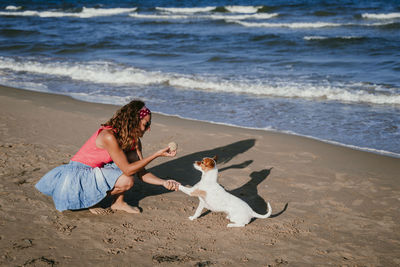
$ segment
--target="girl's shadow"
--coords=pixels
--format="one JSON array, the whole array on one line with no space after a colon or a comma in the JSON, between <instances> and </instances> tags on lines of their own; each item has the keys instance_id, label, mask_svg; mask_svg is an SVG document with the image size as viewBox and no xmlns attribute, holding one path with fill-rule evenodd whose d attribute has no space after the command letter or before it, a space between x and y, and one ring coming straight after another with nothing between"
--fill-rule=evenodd
<instances>
[{"instance_id":1,"label":"girl's shadow","mask_svg":"<svg viewBox=\"0 0 400 267\"><path fill-rule=\"evenodd\" d=\"M174 179L184 185L189 185L191 186L197 183L200 179L199 172L193 168L193 163L203 158L218 155L218 163L227 163L237 155L245 152L254 146L255 142L255 139L247 139L224 146L209 150L193 153L167 162L148 169L148 171L159 177L166 179ZM125 199L130 205L137 206L142 199L149 196L152 196L171 192L163 187L147 184L136 178L134 187L125 194ZM253 161L247 161L241 164L231 166L230 168L243 168L249 165Z\"/></svg>"},{"instance_id":2,"label":"girl's shadow","mask_svg":"<svg viewBox=\"0 0 400 267\"><path fill-rule=\"evenodd\" d=\"M227 163L237 155L245 152L253 147L255 143L255 139L248 139L214 149L194 153L153 167L149 171L159 177L175 179L184 185L188 185L192 186L200 180L200 175L199 171L195 170L193 166L194 161L198 161L205 157L210 157L218 154L218 164ZM230 191L230 193L238 197L248 203L251 208L259 214L263 214L267 213L267 205L265 200L259 196L257 188L259 184L265 180L271 172L272 168L254 172L250 174L251 180L239 188ZM125 194L125 199L131 206L139 206L139 202L145 197L168 193L172 191L167 190L161 186L149 185L136 178L134 187ZM228 169L238 169L248 167L253 161L249 160L242 163L233 165L219 169L220 173ZM287 209L288 203L280 212L271 215L271 217L276 217L283 213ZM204 215L208 213L207 211Z\"/></svg>"}]
</instances>

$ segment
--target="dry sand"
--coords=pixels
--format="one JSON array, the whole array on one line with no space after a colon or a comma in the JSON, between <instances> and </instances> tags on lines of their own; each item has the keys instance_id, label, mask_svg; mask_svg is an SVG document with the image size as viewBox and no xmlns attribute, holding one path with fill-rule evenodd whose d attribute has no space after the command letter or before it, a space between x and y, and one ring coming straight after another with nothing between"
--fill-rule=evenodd
<instances>
[{"instance_id":1,"label":"dry sand","mask_svg":"<svg viewBox=\"0 0 400 267\"><path fill-rule=\"evenodd\" d=\"M135 186L127 195L127 202L144 210L141 214L135 215L119 212L101 216L91 214L88 210L57 212L50 198L35 190L34 185L46 172L59 165L66 163L93 132L115 112L116 106L79 102L68 97L0 87L0 265L7 266L252 266L400 266L400 159L358 151L297 136L210 124L154 114L151 131L143 139L145 155L164 147L173 140L179 144L178 156L173 159L158 158L147 169L164 178L171 177L186 185L194 185L199 179L201 174L192 167L192 161L218 154L220 175L219 181L226 189L248 202L253 209L260 213L266 213L266 201L270 201L273 211L272 218L255 220L243 228L226 228L228 221L222 213L206 212L194 222L187 218L194 213L198 200L179 192L167 192L161 188L137 182ZM110 201L104 201L106 207Z\"/></svg>"}]
</instances>

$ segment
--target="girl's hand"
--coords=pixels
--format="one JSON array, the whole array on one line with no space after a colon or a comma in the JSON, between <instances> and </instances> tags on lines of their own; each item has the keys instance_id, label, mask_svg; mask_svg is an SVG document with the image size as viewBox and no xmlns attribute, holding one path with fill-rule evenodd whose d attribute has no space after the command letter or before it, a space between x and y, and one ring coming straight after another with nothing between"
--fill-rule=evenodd
<instances>
[{"instance_id":1,"label":"girl's hand","mask_svg":"<svg viewBox=\"0 0 400 267\"><path fill-rule=\"evenodd\" d=\"M166 189L171 190L178 191L179 189L179 187L180 183L174 180L165 180L163 183L163 185Z\"/></svg>"},{"instance_id":2,"label":"girl's hand","mask_svg":"<svg viewBox=\"0 0 400 267\"><path fill-rule=\"evenodd\" d=\"M166 148L159 150L157 153L158 156L168 157L172 157L176 156L177 152L178 151L170 151L169 147L166 147Z\"/></svg>"}]
</instances>

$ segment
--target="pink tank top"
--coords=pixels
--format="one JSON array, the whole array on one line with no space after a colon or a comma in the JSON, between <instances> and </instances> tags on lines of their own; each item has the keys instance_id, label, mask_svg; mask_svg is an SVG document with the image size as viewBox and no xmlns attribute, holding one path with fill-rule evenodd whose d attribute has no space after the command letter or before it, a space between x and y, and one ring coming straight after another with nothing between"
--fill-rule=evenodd
<instances>
[{"instance_id":1,"label":"pink tank top","mask_svg":"<svg viewBox=\"0 0 400 267\"><path fill-rule=\"evenodd\" d=\"M80 149L70 160L73 161L79 162L92 167L103 167L104 165L113 161L106 149L98 148L96 145L96 139L100 132L105 129L112 129L112 126L101 126L86 142Z\"/></svg>"}]
</instances>

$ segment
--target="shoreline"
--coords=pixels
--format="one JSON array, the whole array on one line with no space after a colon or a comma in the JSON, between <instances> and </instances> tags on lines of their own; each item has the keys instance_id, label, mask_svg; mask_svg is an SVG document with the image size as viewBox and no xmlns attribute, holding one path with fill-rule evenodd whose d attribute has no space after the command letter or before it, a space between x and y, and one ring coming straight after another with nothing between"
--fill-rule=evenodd
<instances>
[{"instance_id":1,"label":"shoreline","mask_svg":"<svg viewBox=\"0 0 400 267\"><path fill-rule=\"evenodd\" d=\"M178 119L187 120L195 122L207 123L211 124L250 130L261 131L288 135L301 137L329 144L343 147L355 150L389 157L396 158L400 158L400 153L393 152L384 150L365 147L360 147L355 145L340 143L340 142L324 139L307 135L300 134L290 131L284 131L266 128L260 128L241 126L236 125L227 123L208 121L197 119L183 117L179 115L173 115L160 112L153 112L153 113L168 117L173 117ZM0 87L11 88L15 90L19 90L46 94L53 95L68 97L75 100L83 103L87 103L104 105L108 105L118 107L119 105L114 104L102 103L87 101L82 100L74 97L67 94L60 94L45 92L38 90L32 90L12 87L0 84Z\"/></svg>"},{"instance_id":2,"label":"shoreline","mask_svg":"<svg viewBox=\"0 0 400 267\"><path fill-rule=\"evenodd\" d=\"M272 218L254 220L245 227L234 229L225 227L229 222L223 213L203 211L203 215L193 222L188 219L197 207L198 199L179 192L170 192L135 180L135 186L126 195L126 202L142 209L142 213L138 215L116 212L103 216L93 215L87 210L57 212L51 199L37 191L33 186L45 173L55 167L66 163L94 131L116 111L117 106L84 102L65 96L0 86L0 265L35 265L45 264L65 266L111 265L130 266L134 263L139 266L169 265L196 266L395 266L400 264L400 212L397 207L400 203L400 159L352 149L290 134L240 128L178 118L154 113L151 130L143 138L144 157L174 141L178 142L178 155L174 158L158 158L146 168L159 177L175 179L185 185L193 186L198 180L201 174L193 168L193 162L207 156L218 155L219 182L226 190L247 202L257 213L264 214L267 208L266 202L271 202Z\"/></svg>"},{"instance_id":3,"label":"shoreline","mask_svg":"<svg viewBox=\"0 0 400 267\"><path fill-rule=\"evenodd\" d=\"M212 124L225 126L230 127L240 128L249 130L262 131L274 133L283 134L311 139L312 140L319 141L328 144L344 147L355 150L363 152L371 153L384 156L395 158L400 158L400 154L399 153L383 150L376 149L365 147L361 147L353 145L345 144L338 142L319 138L307 135L298 134L294 132L290 131L283 131L272 129L264 128L260 128L240 126L235 125L227 123L223 123L187 118L177 115L172 115L158 112L156 113L160 114L164 116L169 116L184 120L191 120L195 122L209 123Z\"/></svg>"}]
</instances>

